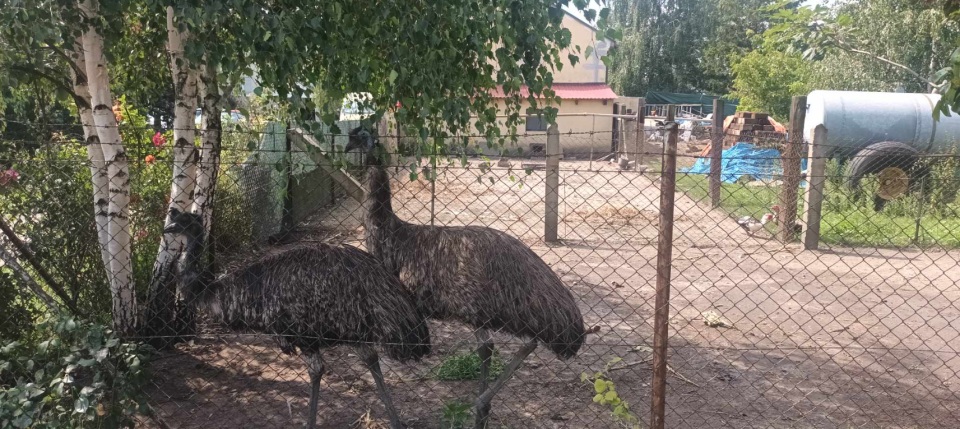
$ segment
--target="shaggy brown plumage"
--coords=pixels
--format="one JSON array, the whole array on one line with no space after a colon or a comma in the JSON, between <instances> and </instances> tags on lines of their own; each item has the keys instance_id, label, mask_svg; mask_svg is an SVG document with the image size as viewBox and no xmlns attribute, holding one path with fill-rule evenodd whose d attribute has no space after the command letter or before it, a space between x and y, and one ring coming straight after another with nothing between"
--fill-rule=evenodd
<instances>
[{"instance_id":1,"label":"shaggy brown plumage","mask_svg":"<svg viewBox=\"0 0 960 429\"><path fill-rule=\"evenodd\" d=\"M572 294L544 261L521 241L498 230L474 226L457 227L414 225L398 218L392 208L389 175L380 162L382 149L376 138L366 131L358 128L351 131L346 152L358 147L367 150L366 182L369 192L365 202L365 242L367 249L401 280L414 294L419 310L429 317L442 320L457 320L481 330L497 330L542 343L563 359L574 356L582 346L585 338L583 317ZM481 355L488 354L492 348L486 333L479 333ZM478 403L478 426L484 423L484 404ZM481 376L481 391L485 390L485 381Z\"/></svg>"},{"instance_id":2,"label":"shaggy brown plumage","mask_svg":"<svg viewBox=\"0 0 960 429\"><path fill-rule=\"evenodd\" d=\"M181 283L187 298L233 329L271 333L285 353L292 353L299 349L308 359L318 389L324 365L319 355L321 349L344 344L358 347L379 386L382 382L377 356L371 347L377 344L392 358L402 361L421 358L430 352L430 338L427 324L416 308L409 293L396 277L392 275L370 254L350 246L336 247L323 244L299 247L266 257L212 281L204 281L200 263L203 247L203 227L200 215L175 211L165 232L184 235L188 238ZM389 413L394 414L385 390L380 392Z\"/></svg>"}]
</instances>

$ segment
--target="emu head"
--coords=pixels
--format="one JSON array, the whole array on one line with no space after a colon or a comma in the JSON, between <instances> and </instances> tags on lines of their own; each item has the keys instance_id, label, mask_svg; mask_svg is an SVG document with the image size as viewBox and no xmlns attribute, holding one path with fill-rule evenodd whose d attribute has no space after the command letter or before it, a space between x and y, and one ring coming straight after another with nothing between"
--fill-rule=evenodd
<instances>
[{"instance_id":1,"label":"emu head","mask_svg":"<svg viewBox=\"0 0 960 429\"><path fill-rule=\"evenodd\" d=\"M379 163L381 146L378 137L374 135L368 130L361 126L353 129L349 133L349 141L343 152L348 153L354 150L358 150L367 155L368 163Z\"/></svg>"},{"instance_id":2,"label":"emu head","mask_svg":"<svg viewBox=\"0 0 960 429\"><path fill-rule=\"evenodd\" d=\"M183 212L175 208L171 208L170 215L170 222L162 231L166 234L181 234L191 238L198 238L203 236L204 231L202 215L184 211Z\"/></svg>"}]
</instances>

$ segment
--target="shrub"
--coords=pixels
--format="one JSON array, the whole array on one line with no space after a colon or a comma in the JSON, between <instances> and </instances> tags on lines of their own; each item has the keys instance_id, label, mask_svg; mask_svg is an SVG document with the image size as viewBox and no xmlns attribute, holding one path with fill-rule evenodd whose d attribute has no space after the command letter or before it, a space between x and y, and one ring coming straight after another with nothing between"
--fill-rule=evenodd
<instances>
[{"instance_id":1,"label":"shrub","mask_svg":"<svg viewBox=\"0 0 960 429\"><path fill-rule=\"evenodd\" d=\"M37 326L47 338L35 346L18 342L9 343L0 349L0 428L52 428L133 427L135 415L145 413L147 409L143 387L148 379L145 363L150 350L146 347L120 341L111 330L101 325L78 322L73 317L63 317L44 322Z\"/></svg>"}]
</instances>

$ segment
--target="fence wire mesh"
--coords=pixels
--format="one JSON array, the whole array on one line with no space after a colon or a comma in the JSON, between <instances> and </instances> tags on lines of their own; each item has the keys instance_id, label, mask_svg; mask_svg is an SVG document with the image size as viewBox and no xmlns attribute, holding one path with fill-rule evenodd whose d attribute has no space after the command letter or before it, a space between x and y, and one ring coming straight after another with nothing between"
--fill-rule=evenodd
<instances>
[{"instance_id":1,"label":"fence wire mesh","mask_svg":"<svg viewBox=\"0 0 960 429\"><path fill-rule=\"evenodd\" d=\"M784 134L725 133L721 192L718 207L712 207L708 174L710 137L698 125L679 130L667 370L666 427L955 427L960 409L957 387L960 281L957 156L946 150L913 152L869 138L854 142L828 139L814 158L805 144L802 159L783 159ZM221 311L200 311L195 326L161 319L166 331L136 338L160 347L148 357L150 376L140 385L149 409L136 420L140 427L292 427L308 422L314 351L288 347L337 339L343 346L322 349L323 372L316 418L320 427L389 427L389 415L367 364L365 345L380 346L384 382L403 423L411 428L472 427L479 391L478 327L493 330L490 385L528 345L504 326L542 319L561 323L562 303L548 294L527 303L521 294L450 294L423 298L413 319L428 317L431 351L419 361L400 362L387 356L396 343L365 340L399 316L370 315L386 285L369 285L360 299L349 286L319 290L329 267L297 252L324 244L372 250L363 221L371 205L361 193L370 190L362 158L341 153L349 138L326 130L307 136L275 123L256 131L225 131L214 202L204 281L246 288L247 294L215 294ZM638 137L635 124L625 120L620 133L558 133L556 154L546 132L518 136L520 153L487 157L463 148L453 157L415 159L390 150L406 147L404 138L381 136L396 217L417 226L489 228L517 240L543 261L571 295L587 334L574 356L561 360L543 340L494 397L488 427L646 427L649 420L663 151L666 130L649 124ZM69 137L3 153L0 163L7 172L0 183L2 219L24 243L2 242L0 339L28 344L44 338L38 323L50 311L26 277L60 306L109 327L114 297L98 240L90 167L84 147ZM178 250L178 271L168 313L148 313L158 251L168 211L174 152L141 130L143 145L125 135L130 162L130 266L140 314L188 315L177 306L191 306L183 285L190 246ZM445 288L466 288L471 275L484 275L518 263L501 259L511 251L505 246L468 260L440 252L436 259L462 265L433 267L451 277ZM803 162L796 226L782 226L783 163ZM823 183L817 250L804 249L809 184ZM0 366L0 381L6 391L48 379L23 365ZM530 271L511 272L511 288L532 288L539 284ZM475 307L490 315L484 326L455 320ZM357 322L345 330L315 328L332 319ZM419 242L395 242L408 255L424 255ZM77 369L74 387L93 386L96 378ZM395 279L416 290L412 273L398 269ZM791 242L777 239L781 228L793 230ZM4 349L1 361L16 362L13 349ZM65 344L70 337L59 324L53 330ZM750 152L738 152L741 143L753 144ZM340 169L343 158L357 165ZM230 275L244 272L246 284Z\"/></svg>"}]
</instances>

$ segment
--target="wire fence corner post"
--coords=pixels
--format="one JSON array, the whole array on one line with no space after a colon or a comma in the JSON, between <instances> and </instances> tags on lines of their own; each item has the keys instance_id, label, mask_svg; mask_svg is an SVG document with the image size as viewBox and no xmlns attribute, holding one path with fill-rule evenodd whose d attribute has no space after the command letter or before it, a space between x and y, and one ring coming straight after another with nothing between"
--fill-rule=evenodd
<instances>
[{"instance_id":1,"label":"wire fence corner post","mask_svg":"<svg viewBox=\"0 0 960 429\"><path fill-rule=\"evenodd\" d=\"M559 198L559 172L560 156L561 152L560 147L559 130L557 124L551 124L547 131L546 156L546 177L545 184L546 188L545 199L544 240L547 242L556 242L558 238Z\"/></svg>"},{"instance_id":2,"label":"wire fence corner post","mask_svg":"<svg viewBox=\"0 0 960 429\"><path fill-rule=\"evenodd\" d=\"M779 229L778 234L781 241L787 243L795 239L795 229L798 207L798 190L800 181L802 148L804 142L803 129L807 107L807 96L793 96L790 111L789 135L781 155L783 174L783 181L780 198Z\"/></svg>"},{"instance_id":3,"label":"wire fence corner post","mask_svg":"<svg viewBox=\"0 0 960 429\"><path fill-rule=\"evenodd\" d=\"M804 249L809 250L815 250L819 248L820 230L820 225L826 178L826 153L828 131L822 124L815 127L813 139L808 151L808 163L807 184L804 194L804 222L806 226L804 233Z\"/></svg>"},{"instance_id":4,"label":"wire fence corner post","mask_svg":"<svg viewBox=\"0 0 960 429\"><path fill-rule=\"evenodd\" d=\"M721 170L723 142L724 138L723 131L723 125L725 117L724 111L725 107L724 99L716 98L713 103L712 139L711 143L710 154L709 188L711 203L711 207L716 208L720 206L721 200Z\"/></svg>"},{"instance_id":5,"label":"wire fence corner post","mask_svg":"<svg viewBox=\"0 0 960 429\"><path fill-rule=\"evenodd\" d=\"M672 105L668 105L666 121L667 140L664 145L661 184L657 264L653 359L653 376L651 386L651 408L650 425L651 429L664 429L666 397L665 399L667 361L669 309L675 202L678 128L674 120L674 110Z\"/></svg>"}]
</instances>

